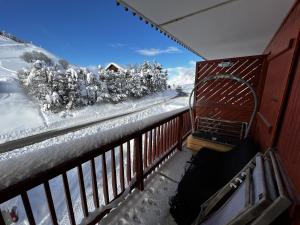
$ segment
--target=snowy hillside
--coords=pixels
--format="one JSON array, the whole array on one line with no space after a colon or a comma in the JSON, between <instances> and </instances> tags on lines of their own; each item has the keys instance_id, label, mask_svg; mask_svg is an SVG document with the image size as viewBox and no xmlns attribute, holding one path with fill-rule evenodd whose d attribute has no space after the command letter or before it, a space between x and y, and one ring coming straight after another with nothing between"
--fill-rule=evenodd
<instances>
[{"instance_id":1,"label":"snowy hillside","mask_svg":"<svg viewBox=\"0 0 300 225\"><path fill-rule=\"evenodd\" d=\"M19 43L0 35L0 113L1 117L0 124L1 131L0 135L7 133L36 127L44 125L44 120L39 108L34 100L27 97L24 93L23 89L20 85L18 80L17 71L30 65L20 58L23 53L29 51L41 51L55 61L58 59L55 56L43 49L27 43Z\"/></svg>"},{"instance_id":2,"label":"snowy hillside","mask_svg":"<svg viewBox=\"0 0 300 225\"><path fill-rule=\"evenodd\" d=\"M53 113L50 111L41 110L41 104L36 98L32 97L25 93L18 76L17 72L25 68L30 71L32 64L26 62L20 57L26 52L30 52L35 51L43 53L55 62L58 62L59 58L45 50L28 43L20 43L0 35L0 113L1 117L0 124L0 144L5 142L50 130L73 126L79 124L112 116L122 115L134 111L143 109L152 105L160 103L165 104L168 102L168 107L163 106L156 113L178 108L186 105L186 98L182 98L169 102L173 98L177 95L176 91L171 89L163 92L151 92L150 95L135 99L129 98L116 104L107 103L103 102L100 104L89 105L81 108L69 110L65 110L59 113ZM124 93L117 93L117 96L123 96ZM136 84L138 82L128 82ZM136 78L140 77L137 73ZM129 91L133 89L129 87Z\"/></svg>"}]
</instances>

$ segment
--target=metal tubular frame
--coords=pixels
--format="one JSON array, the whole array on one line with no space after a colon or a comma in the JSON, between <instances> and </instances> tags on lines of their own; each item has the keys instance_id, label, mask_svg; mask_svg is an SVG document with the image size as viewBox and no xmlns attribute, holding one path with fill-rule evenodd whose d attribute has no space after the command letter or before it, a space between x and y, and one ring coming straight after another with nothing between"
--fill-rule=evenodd
<instances>
[{"instance_id":1,"label":"metal tubular frame","mask_svg":"<svg viewBox=\"0 0 300 225\"><path fill-rule=\"evenodd\" d=\"M196 88L200 85L201 85L208 82L208 81L220 79L227 79L236 81L242 84L242 85L246 85L250 90L252 94L254 102L254 106L253 111L250 118L248 125L245 132L244 138L246 138L248 135L250 131L250 129L256 113L257 112L257 108L258 102L255 90L254 89L248 82L241 78L231 74L219 74L217 75L206 77L201 80L196 84L195 85L190 94L189 99L189 113L191 122L192 132L193 134L195 130L194 123L193 113L192 111L194 106L192 106L191 100Z\"/></svg>"}]
</instances>

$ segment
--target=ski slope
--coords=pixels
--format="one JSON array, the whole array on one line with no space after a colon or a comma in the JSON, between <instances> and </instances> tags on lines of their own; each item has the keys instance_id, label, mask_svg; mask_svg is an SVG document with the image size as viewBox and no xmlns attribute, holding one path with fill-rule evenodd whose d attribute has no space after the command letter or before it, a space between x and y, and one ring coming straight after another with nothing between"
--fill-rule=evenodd
<instances>
[{"instance_id":1,"label":"ski slope","mask_svg":"<svg viewBox=\"0 0 300 225\"><path fill-rule=\"evenodd\" d=\"M19 57L26 51L40 51L46 54L54 60L58 60L55 56L44 50L31 44L23 43L17 43L12 40L2 36L0 36L0 113L1 117L0 124L1 131L0 132L0 136L9 133L18 133L19 131L36 127L44 126L44 119L41 113L38 105L34 100L29 98L24 92L22 87L20 86L17 74L17 71L30 65Z\"/></svg>"}]
</instances>

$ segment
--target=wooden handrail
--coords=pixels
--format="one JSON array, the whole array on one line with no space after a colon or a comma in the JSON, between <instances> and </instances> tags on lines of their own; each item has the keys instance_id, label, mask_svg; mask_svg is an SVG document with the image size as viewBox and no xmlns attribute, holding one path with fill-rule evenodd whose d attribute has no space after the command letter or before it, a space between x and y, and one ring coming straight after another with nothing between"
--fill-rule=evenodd
<instances>
[{"instance_id":1,"label":"wooden handrail","mask_svg":"<svg viewBox=\"0 0 300 225\"><path fill-rule=\"evenodd\" d=\"M95 163L96 157L101 156L102 164L102 173L103 189L105 204L108 206L130 189L137 188L143 191L145 178L177 148L181 149L182 141L190 132L191 128L187 109L183 109L172 114L170 113L159 119L154 118L150 118L147 124L141 123L137 130L133 130L123 137L112 139L110 142L102 144L78 156L64 161L50 168L46 168L38 172L32 176L21 179L12 184L0 189L0 203L4 203L8 200L20 195L25 202L26 206L26 214L33 224L35 223L32 213L30 202L27 198L27 191L40 185L44 185L45 195L50 210L50 217L55 225L58 223L54 208L55 203L52 198L49 181L55 177L62 176L62 180L65 194L66 203L71 224L75 224L73 207L70 192L71 192L67 172L76 167L81 200L81 204L83 211L83 221L92 221L85 224L93 224L97 222L110 211L109 207L102 210L99 203L96 168ZM89 162L90 166L93 195L93 200L95 208L94 212L88 212L87 203L87 196L82 165ZM123 148L125 144L127 155L127 185L125 185L124 172L124 165ZM117 165L120 166L120 171L121 193L118 194L116 172ZM108 184L108 173L107 166L111 166L112 175L111 184ZM111 155L111 163L107 165L105 153L110 151ZM115 157L116 148L120 149L120 157L117 161ZM130 156L130 151L134 151L133 160ZM131 140L134 140L134 149L131 145ZM112 199L108 193L113 193ZM3 219L0 213L0 221ZM133 175L131 170L133 165ZM94 221L97 217L98 221ZM94 219L90 220L93 216Z\"/></svg>"}]
</instances>

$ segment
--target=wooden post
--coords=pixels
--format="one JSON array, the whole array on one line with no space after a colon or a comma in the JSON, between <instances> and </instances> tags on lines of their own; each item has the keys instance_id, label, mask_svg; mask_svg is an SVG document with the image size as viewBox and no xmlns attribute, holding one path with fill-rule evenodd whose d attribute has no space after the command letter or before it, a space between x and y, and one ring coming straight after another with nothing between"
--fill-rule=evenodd
<instances>
[{"instance_id":1,"label":"wooden post","mask_svg":"<svg viewBox=\"0 0 300 225\"><path fill-rule=\"evenodd\" d=\"M144 189L143 172L143 166L142 149L142 134L139 135L139 136L134 139L135 145L135 162L136 174L137 188L142 191Z\"/></svg>"},{"instance_id":2,"label":"wooden post","mask_svg":"<svg viewBox=\"0 0 300 225\"><path fill-rule=\"evenodd\" d=\"M177 147L179 151L182 151L182 142L183 130L182 132L183 126L183 114L181 114L179 115L178 128L178 138L177 136L178 140L177 140L178 142Z\"/></svg>"},{"instance_id":3,"label":"wooden post","mask_svg":"<svg viewBox=\"0 0 300 225\"><path fill-rule=\"evenodd\" d=\"M25 191L21 193L21 196L22 200L25 210L28 221L30 225L36 225L36 224L33 214L31 206L29 200L28 196L26 191Z\"/></svg>"}]
</instances>

